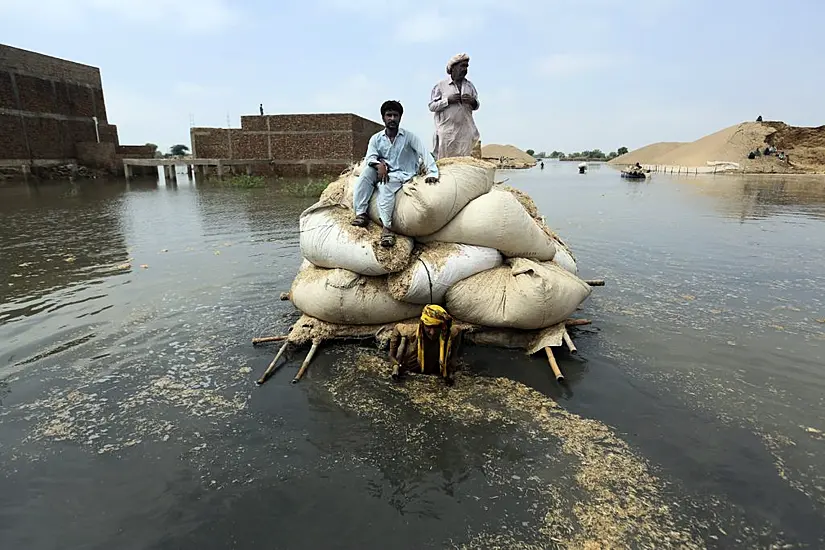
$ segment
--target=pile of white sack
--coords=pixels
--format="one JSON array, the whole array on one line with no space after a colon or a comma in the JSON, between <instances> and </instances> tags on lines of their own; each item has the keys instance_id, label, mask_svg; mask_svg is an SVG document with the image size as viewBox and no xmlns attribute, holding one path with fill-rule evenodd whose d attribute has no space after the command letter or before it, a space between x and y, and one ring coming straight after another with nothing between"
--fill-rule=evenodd
<instances>
[{"instance_id":1,"label":"pile of white sack","mask_svg":"<svg viewBox=\"0 0 825 550\"><path fill-rule=\"evenodd\" d=\"M424 304L440 304L458 320L482 326L531 330L552 326L569 317L591 292L590 286L577 277L576 261L567 247L548 227L527 194L494 183L495 165L472 158L456 158L439 160L440 181L433 185L425 183L423 175L404 185L397 195L392 228L398 236L394 248L382 248L379 243L381 231L374 194L369 211L372 222L367 229L352 226L352 194L360 171L357 167L328 186L319 201L300 215L300 246L304 261L289 293L293 304L305 314L331 323L365 325L392 323L419 316Z\"/></svg>"}]
</instances>

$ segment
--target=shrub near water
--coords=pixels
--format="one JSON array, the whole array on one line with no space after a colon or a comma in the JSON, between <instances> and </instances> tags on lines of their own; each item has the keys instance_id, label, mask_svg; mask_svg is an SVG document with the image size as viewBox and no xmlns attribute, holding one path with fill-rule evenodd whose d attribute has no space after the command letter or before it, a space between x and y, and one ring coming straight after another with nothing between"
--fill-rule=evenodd
<instances>
[{"instance_id":1,"label":"shrub near water","mask_svg":"<svg viewBox=\"0 0 825 550\"><path fill-rule=\"evenodd\" d=\"M221 187L243 189L253 189L269 187L276 191L290 196L302 198L318 198L331 181L327 179L299 179L269 178L244 174L227 177L221 180L215 179L207 180L208 184Z\"/></svg>"},{"instance_id":2,"label":"shrub near water","mask_svg":"<svg viewBox=\"0 0 825 550\"><path fill-rule=\"evenodd\" d=\"M278 180L275 186L276 190L291 196L303 198L318 198L332 180L331 179L313 179L291 180Z\"/></svg>"}]
</instances>

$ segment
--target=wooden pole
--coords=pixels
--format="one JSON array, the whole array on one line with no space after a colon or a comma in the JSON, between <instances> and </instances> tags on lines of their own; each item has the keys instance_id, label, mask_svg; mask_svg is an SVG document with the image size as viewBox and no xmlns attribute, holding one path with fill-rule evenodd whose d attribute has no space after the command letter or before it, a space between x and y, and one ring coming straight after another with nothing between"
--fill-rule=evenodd
<instances>
[{"instance_id":1,"label":"wooden pole","mask_svg":"<svg viewBox=\"0 0 825 550\"><path fill-rule=\"evenodd\" d=\"M556 378L558 383L564 382L564 377L559 368L552 351L549 346L544 348L547 355L550 366Z\"/></svg>"},{"instance_id":2,"label":"wooden pole","mask_svg":"<svg viewBox=\"0 0 825 550\"><path fill-rule=\"evenodd\" d=\"M577 354L577 349L572 340L572 339L566 329L563 333L563 338L564 342L567 346L571 354Z\"/></svg>"},{"instance_id":3,"label":"wooden pole","mask_svg":"<svg viewBox=\"0 0 825 550\"><path fill-rule=\"evenodd\" d=\"M393 366L391 377L394 379L398 379L400 376L400 363L398 358L403 358L405 351L407 341L406 337L402 336L397 350L397 357Z\"/></svg>"},{"instance_id":4,"label":"wooden pole","mask_svg":"<svg viewBox=\"0 0 825 550\"><path fill-rule=\"evenodd\" d=\"M271 342L277 342L282 341L288 338L288 336L274 336L270 337L252 338L252 344L254 345Z\"/></svg>"},{"instance_id":5,"label":"wooden pole","mask_svg":"<svg viewBox=\"0 0 825 550\"><path fill-rule=\"evenodd\" d=\"M597 279L593 280L584 280L584 282L590 286L597 286L602 287L600 286L605 286L605 281L600 279Z\"/></svg>"},{"instance_id":6,"label":"wooden pole","mask_svg":"<svg viewBox=\"0 0 825 550\"><path fill-rule=\"evenodd\" d=\"M277 362L286 350L290 342L285 341L283 345L264 373L257 382L257 385L262 385L269 379L276 369L275 367Z\"/></svg>"},{"instance_id":7,"label":"wooden pole","mask_svg":"<svg viewBox=\"0 0 825 550\"><path fill-rule=\"evenodd\" d=\"M292 380L292 384L297 384L303 376L308 368L311 361L321 341L313 341L311 348L298 372Z\"/></svg>"},{"instance_id":8,"label":"wooden pole","mask_svg":"<svg viewBox=\"0 0 825 550\"><path fill-rule=\"evenodd\" d=\"M576 326L580 326L592 324L592 321L587 319L574 319L570 318L565 321L565 326L569 327Z\"/></svg>"}]
</instances>

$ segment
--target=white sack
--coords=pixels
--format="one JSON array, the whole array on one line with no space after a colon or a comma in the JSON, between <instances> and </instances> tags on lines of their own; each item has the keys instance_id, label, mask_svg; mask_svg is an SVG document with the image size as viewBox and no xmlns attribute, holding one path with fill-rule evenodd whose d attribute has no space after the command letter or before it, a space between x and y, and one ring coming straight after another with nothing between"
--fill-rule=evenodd
<instances>
[{"instance_id":1,"label":"white sack","mask_svg":"<svg viewBox=\"0 0 825 550\"><path fill-rule=\"evenodd\" d=\"M564 245L557 241L555 242L556 252L552 261L559 266L569 272L575 275L578 273L576 261L572 254Z\"/></svg>"},{"instance_id":2,"label":"white sack","mask_svg":"<svg viewBox=\"0 0 825 550\"><path fill-rule=\"evenodd\" d=\"M523 329L528 330L544 328L565 321L590 294L591 288L582 280L550 262L540 263L521 258L509 259L503 266L479 273L452 286L446 296L446 309L456 318L466 322L490 327Z\"/></svg>"},{"instance_id":3,"label":"white sack","mask_svg":"<svg viewBox=\"0 0 825 550\"><path fill-rule=\"evenodd\" d=\"M419 250L413 253L413 259L407 268L388 277L390 295L399 300L417 304L443 304L447 290L456 283L478 273L501 265L503 260L501 255L496 249L468 245L449 243L432 243L419 245Z\"/></svg>"},{"instance_id":4,"label":"white sack","mask_svg":"<svg viewBox=\"0 0 825 550\"><path fill-rule=\"evenodd\" d=\"M482 246L496 249L506 256L528 258L544 261L551 261L557 249L553 240L528 213L513 194L493 188L491 191L473 200L441 230L433 234L417 239L423 242L442 241Z\"/></svg>"},{"instance_id":5,"label":"white sack","mask_svg":"<svg viewBox=\"0 0 825 550\"><path fill-rule=\"evenodd\" d=\"M341 269L324 269L311 266L302 268L293 282L290 294L290 298L294 305L305 314L330 323L360 325L392 323L419 316L422 310L421 306L401 302L392 298L388 291L386 277L369 277Z\"/></svg>"},{"instance_id":6,"label":"white sack","mask_svg":"<svg viewBox=\"0 0 825 550\"><path fill-rule=\"evenodd\" d=\"M351 226L353 214L351 210L341 206L326 206L320 201L304 211L300 217L300 242L301 252L304 257L318 267L346 269L362 275L378 276L404 269L408 264L414 244L411 238L397 235L395 245L390 248L380 247L381 228L372 223L367 229Z\"/></svg>"},{"instance_id":7,"label":"white sack","mask_svg":"<svg viewBox=\"0 0 825 550\"><path fill-rule=\"evenodd\" d=\"M413 237L429 235L441 229L472 200L490 191L494 185L495 165L473 158L450 158L439 162L439 182L435 184L425 184L425 176L417 176L411 182L404 184L396 194L396 200L392 223L392 229L396 232ZM370 203L369 214L373 221L380 224L377 203L377 193L373 193Z\"/></svg>"}]
</instances>

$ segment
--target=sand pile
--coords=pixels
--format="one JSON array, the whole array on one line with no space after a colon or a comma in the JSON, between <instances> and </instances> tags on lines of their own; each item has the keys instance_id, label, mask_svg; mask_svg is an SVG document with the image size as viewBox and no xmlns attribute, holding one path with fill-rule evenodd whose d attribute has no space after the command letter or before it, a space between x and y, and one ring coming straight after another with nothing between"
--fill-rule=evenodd
<instances>
[{"instance_id":1,"label":"sand pile","mask_svg":"<svg viewBox=\"0 0 825 550\"><path fill-rule=\"evenodd\" d=\"M628 153L613 160L608 164L623 166L632 164L693 167L707 167L710 162L730 162L739 164L741 172L825 172L825 126L816 128L793 127L781 122L746 122L729 127L695 141L686 143L670 142L656 143ZM781 161L775 156L748 159L748 154L757 149L762 150L770 145L790 155L790 163Z\"/></svg>"},{"instance_id":2,"label":"sand pile","mask_svg":"<svg viewBox=\"0 0 825 550\"><path fill-rule=\"evenodd\" d=\"M655 159L685 144L685 142L658 142L627 153L609 161L609 164L622 165L631 165L636 163L645 164L653 164L650 159Z\"/></svg>"},{"instance_id":3,"label":"sand pile","mask_svg":"<svg viewBox=\"0 0 825 550\"><path fill-rule=\"evenodd\" d=\"M535 166L536 161L532 156L512 145L506 145L490 144L482 147L482 158L488 160L495 162L499 168L527 168Z\"/></svg>"},{"instance_id":4,"label":"sand pile","mask_svg":"<svg viewBox=\"0 0 825 550\"><path fill-rule=\"evenodd\" d=\"M740 162L747 159L748 153L758 148L766 146L765 137L776 130L762 123L743 123L729 127L695 141L668 148L663 144L658 144L620 156L609 162L615 165L625 165L633 163L701 167L707 166L709 162Z\"/></svg>"}]
</instances>

